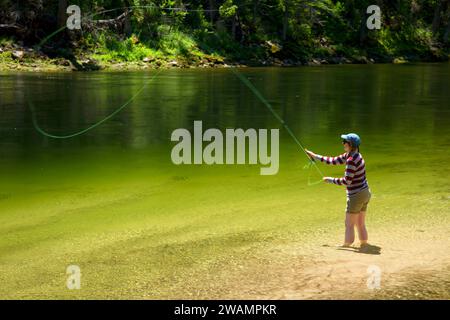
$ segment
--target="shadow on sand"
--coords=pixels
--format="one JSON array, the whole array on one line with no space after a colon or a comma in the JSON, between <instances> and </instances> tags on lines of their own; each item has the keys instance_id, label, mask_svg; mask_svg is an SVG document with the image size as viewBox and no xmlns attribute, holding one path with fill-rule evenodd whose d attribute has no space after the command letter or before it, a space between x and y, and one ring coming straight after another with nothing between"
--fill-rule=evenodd
<instances>
[{"instance_id":1,"label":"shadow on sand","mask_svg":"<svg viewBox=\"0 0 450 320\"><path fill-rule=\"evenodd\" d=\"M367 244L366 245L359 247L343 247L345 246L338 247L338 250L350 251L352 252L366 254L376 255L380 255L381 253L381 247L375 245Z\"/></svg>"}]
</instances>

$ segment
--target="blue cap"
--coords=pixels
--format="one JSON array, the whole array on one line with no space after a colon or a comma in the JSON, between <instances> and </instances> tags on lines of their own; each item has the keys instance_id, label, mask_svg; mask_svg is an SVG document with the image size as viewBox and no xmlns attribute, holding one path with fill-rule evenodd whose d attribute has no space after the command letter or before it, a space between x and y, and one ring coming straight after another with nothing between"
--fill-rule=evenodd
<instances>
[{"instance_id":1,"label":"blue cap","mask_svg":"<svg viewBox=\"0 0 450 320\"><path fill-rule=\"evenodd\" d=\"M360 138L357 134L353 133L348 133L350 134L345 134L341 135L341 137L342 139L347 141L351 143L352 147L359 147L360 143L361 143L361 139Z\"/></svg>"}]
</instances>

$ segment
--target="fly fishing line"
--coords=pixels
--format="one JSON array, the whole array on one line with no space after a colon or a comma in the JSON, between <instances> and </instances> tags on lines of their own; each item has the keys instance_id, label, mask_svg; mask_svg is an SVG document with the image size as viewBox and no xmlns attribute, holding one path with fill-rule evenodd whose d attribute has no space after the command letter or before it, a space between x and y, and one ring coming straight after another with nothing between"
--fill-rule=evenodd
<instances>
[{"instance_id":1,"label":"fly fishing line","mask_svg":"<svg viewBox=\"0 0 450 320\"><path fill-rule=\"evenodd\" d=\"M30 109L32 114L32 121L35 128L39 133L49 138L58 139L67 139L79 136L92 130L99 126L113 117L124 109L143 91L147 84L156 78L162 70L161 68L152 78L145 82L142 86L131 98L109 115L101 120L86 128L80 131L71 134L63 135L57 135L49 133L43 130L39 125L37 121L36 116L35 108L33 104L30 100L27 100ZM91 19L95 16L101 14L119 10L139 8L155 8L154 4L149 6L134 6L105 10L88 15L85 19ZM68 27L66 26L60 28L53 32L42 40L38 45L38 50L48 41L53 37L63 31ZM178 10L178 8L163 8L163 10L173 11ZM200 11L198 10L189 10L185 9L185 11ZM211 11L216 11L214 10L208 10Z\"/></svg>"},{"instance_id":2,"label":"fly fishing line","mask_svg":"<svg viewBox=\"0 0 450 320\"><path fill-rule=\"evenodd\" d=\"M314 160L310 158L300 140L293 132L287 124L278 114L267 100L252 83L252 82L238 71L236 67L232 66L231 69L235 75L239 78L268 109L272 114L276 118L307 157L309 161L307 166L309 170L313 165L319 174L324 178L324 175ZM113 117L129 105L142 91L148 82L146 82L130 99L108 116L94 124L80 131L66 135L54 135L46 132L40 128L36 120L34 107L32 103L28 101L32 114L33 124L38 132L47 137L58 139L65 139L75 137L83 134L97 127ZM123 9L144 8L155 7L152 5L150 6L135 6L102 11L88 16L88 19L100 14L116 10ZM65 29L67 27L62 27L43 39L39 44L40 47L51 38ZM152 81L161 72L161 68L160 70L148 81ZM178 8L166 8L163 10L178 10ZM313 185L317 183L310 183L310 177L308 177L308 185ZM197 10L182 9L185 11L199 11ZM214 34L220 42L220 39L215 32ZM211 51L205 43L204 45Z\"/></svg>"},{"instance_id":3,"label":"fly fishing line","mask_svg":"<svg viewBox=\"0 0 450 320\"><path fill-rule=\"evenodd\" d=\"M28 100L28 104L30 108L32 116L32 121L35 128L39 133L47 137L55 139L67 139L82 135L83 134L94 129L102 124L112 118L119 113L138 97L145 88L149 82L153 81L157 76L161 73L162 69L159 69L155 74L142 85L136 93L118 108L107 116L99 121L91 125L84 129L74 133L70 134L63 135L59 135L51 134L43 130L39 125L36 118L36 114L34 106L32 102Z\"/></svg>"}]
</instances>

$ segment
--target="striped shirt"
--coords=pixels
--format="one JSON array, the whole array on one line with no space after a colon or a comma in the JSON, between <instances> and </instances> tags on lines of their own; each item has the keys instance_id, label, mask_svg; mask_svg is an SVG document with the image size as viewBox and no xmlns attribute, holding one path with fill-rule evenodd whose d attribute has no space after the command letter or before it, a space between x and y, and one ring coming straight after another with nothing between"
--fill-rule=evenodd
<instances>
[{"instance_id":1,"label":"striped shirt","mask_svg":"<svg viewBox=\"0 0 450 320\"><path fill-rule=\"evenodd\" d=\"M327 164L332 165L339 165L346 164L345 175L341 178L332 178L330 182L339 185L345 185L347 190L347 195L352 195L357 193L362 190L368 188L368 184L366 179L365 164L364 160L360 153L356 152L354 153L345 153L335 157L330 157L317 155L317 159Z\"/></svg>"}]
</instances>

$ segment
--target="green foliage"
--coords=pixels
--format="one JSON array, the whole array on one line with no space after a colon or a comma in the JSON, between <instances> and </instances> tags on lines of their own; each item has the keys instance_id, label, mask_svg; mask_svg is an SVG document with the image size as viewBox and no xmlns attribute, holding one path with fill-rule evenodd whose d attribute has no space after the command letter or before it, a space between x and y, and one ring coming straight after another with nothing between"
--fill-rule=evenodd
<instances>
[{"instance_id":1,"label":"green foliage","mask_svg":"<svg viewBox=\"0 0 450 320\"><path fill-rule=\"evenodd\" d=\"M84 16L94 15L93 19L114 19L129 9L128 15L115 23L98 25L94 22L84 26L83 33L74 38L60 35L51 39L55 48L76 46L99 55L104 53L112 59L123 61L136 61L150 54L171 57L197 55L212 51L233 59L241 60L273 57L305 60L316 55L323 56L342 55L348 57L370 54L377 56L406 56L433 57L438 49L448 48L444 42L450 31L450 2L441 0L418 0L376 1L382 11L382 30L368 30L365 25L367 7L374 1L364 0L208 0L96 0L87 2L74 0L71 4L80 4ZM6 35L31 44L37 43L57 28L56 23L60 0L16 2L12 0L1 0L0 5L0 21L17 27L4 29ZM274 52L267 47L267 41L279 44L282 49Z\"/></svg>"},{"instance_id":2,"label":"green foliage","mask_svg":"<svg viewBox=\"0 0 450 320\"><path fill-rule=\"evenodd\" d=\"M324 18L325 18L324 29L324 34L328 37L326 38L338 43L346 43L349 39L348 35L349 23L344 19L345 13L345 5L338 1L334 6L331 2L327 8L327 13Z\"/></svg>"},{"instance_id":3,"label":"green foliage","mask_svg":"<svg viewBox=\"0 0 450 320\"><path fill-rule=\"evenodd\" d=\"M237 12L238 7L233 3L233 0L227 0L220 6L219 13L220 11L220 16L224 18L229 18L235 16Z\"/></svg>"},{"instance_id":4,"label":"green foliage","mask_svg":"<svg viewBox=\"0 0 450 320\"><path fill-rule=\"evenodd\" d=\"M100 61L126 61L124 62L141 61L147 57L154 57L164 59L170 59L182 57L186 57L193 55L202 56L202 52L199 51L196 41L190 36L182 32L174 30L170 31L168 26L162 25L158 27L158 31L165 35L159 39L149 40L145 42L141 42L137 35L134 34L125 39L121 39L114 35L103 33L94 40L92 39L88 42L92 43L95 42L95 51L94 58Z\"/></svg>"},{"instance_id":5,"label":"green foliage","mask_svg":"<svg viewBox=\"0 0 450 320\"><path fill-rule=\"evenodd\" d=\"M0 62L10 62L11 60L11 54L8 52L3 52L1 53L0 54Z\"/></svg>"},{"instance_id":6,"label":"green foliage","mask_svg":"<svg viewBox=\"0 0 450 320\"><path fill-rule=\"evenodd\" d=\"M0 37L0 46L10 46L14 43L14 39L5 37Z\"/></svg>"}]
</instances>

